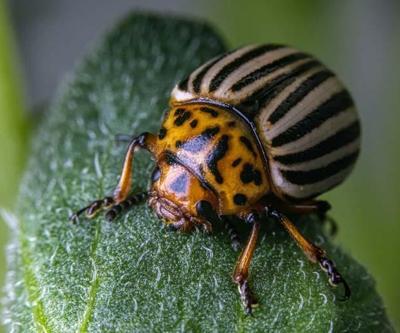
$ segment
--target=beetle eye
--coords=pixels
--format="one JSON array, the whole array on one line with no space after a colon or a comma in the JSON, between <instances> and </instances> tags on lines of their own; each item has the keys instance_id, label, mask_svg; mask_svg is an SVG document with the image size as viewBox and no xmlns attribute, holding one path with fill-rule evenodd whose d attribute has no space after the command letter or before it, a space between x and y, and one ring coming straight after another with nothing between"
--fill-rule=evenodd
<instances>
[{"instance_id":1,"label":"beetle eye","mask_svg":"<svg viewBox=\"0 0 400 333\"><path fill-rule=\"evenodd\" d=\"M159 169L158 164L153 171L151 176L151 180L153 183L157 181L158 180L159 180L161 172L160 171L160 167Z\"/></svg>"}]
</instances>

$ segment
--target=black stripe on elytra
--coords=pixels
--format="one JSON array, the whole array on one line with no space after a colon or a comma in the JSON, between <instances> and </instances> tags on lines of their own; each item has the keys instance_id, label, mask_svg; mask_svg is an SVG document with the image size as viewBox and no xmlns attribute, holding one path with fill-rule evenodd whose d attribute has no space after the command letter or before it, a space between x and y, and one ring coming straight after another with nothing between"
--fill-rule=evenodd
<instances>
[{"instance_id":1,"label":"black stripe on elytra","mask_svg":"<svg viewBox=\"0 0 400 333\"><path fill-rule=\"evenodd\" d=\"M332 162L325 166L320 168L304 171L281 170L283 177L293 184L300 185L304 185L316 183L324 180L336 174L350 166L356 161L359 152L357 151L346 156L333 162Z\"/></svg>"},{"instance_id":2,"label":"black stripe on elytra","mask_svg":"<svg viewBox=\"0 0 400 333\"><path fill-rule=\"evenodd\" d=\"M174 123L176 126L180 126L184 124L191 116L191 112L187 111L185 111L177 117L174 121ZM176 109L179 110L181 109Z\"/></svg>"},{"instance_id":3,"label":"black stripe on elytra","mask_svg":"<svg viewBox=\"0 0 400 333\"><path fill-rule=\"evenodd\" d=\"M360 134L360 123L356 120L346 127L337 132L331 136L310 148L299 152L285 155L275 156L274 159L279 162L286 165L290 165L304 162L315 159L332 152L352 142L358 138Z\"/></svg>"},{"instance_id":4,"label":"black stripe on elytra","mask_svg":"<svg viewBox=\"0 0 400 333\"><path fill-rule=\"evenodd\" d=\"M246 52L223 67L213 78L210 83L209 88L209 92L212 92L218 89L224 80L233 72L241 66L252 60L257 57L262 55L267 52L275 50L283 47L282 45L270 44L262 45L252 49Z\"/></svg>"},{"instance_id":5,"label":"black stripe on elytra","mask_svg":"<svg viewBox=\"0 0 400 333\"><path fill-rule=\"evenodd\" d=\"M284 100L280 104L272 113L268 119L271 124L274 124L283 117L294 107L310 93L325 81L334 76L332 72L328 70L322 70L312 75L303 82Z\"/></svg>"},{"instance_id":6,"label":"black stripe on elytra","mask_svg":"<svg viewBox=\"0 0 400 333\"><path fill-rule=\"evenodd\" d=\"M253 155L255 157L257 156L256 151L255 151L253 146L251 142L248 138L244 136L240 136L239 140L244 144L244 145Z\"/></svg>"},{"instance_id":7,"label":"black stripe on elytra","mask_svg":"<svg viewBox=\"0 0 400 333\"><path fill-rule=\"evenodd\" d=\"M199 93L200 91L201 84L203 79L207 73L209 69L226 56L232 52L227 52L229 53L225 53L219 56L213 60L201 70L193 80L192 84L193 88L193 90L195 93Z\"/></svg>"},{"instance_id":8,"label":"black stripe on elytra","mask_svg":"<svg viewBox=\"0 0 400 333\"><path fill-rule=\"evenodd\" d=\"M180 90L187 91L188 89L188 87L189 77L186 78L179 83L178 87Z\"/></svg>"},{"instance_id":9,"label":"black stripe on elytra","mask_svg":"<svg viewBox=\"0 0 400 333\"><path fill-rule=\"evenodd\" d=\"M228 149L228 145L229 137L226 135L222 135L222 136L218 142L215 147L207 157L207 166L211 172L214 176L217 183L221 184L223 183L223 179L218 169L217 163L220 160L224 157Z\"/></svg>"},{"instance_id":10,"label":"black stripe on elytra","mask_svg":"<svg viewBox=\"0 0 400 333\"><path fill-rule=\"evenodd\" d=\"M234 160L231 165L233 166L231 167L236 167L237 166L241 163L242 159L240 158L238 158Z\"/></svg>"},{"instance_id":11,"label":"black stripe on elytra","mask_svg":"<svg viewBox=\"0 0 400 333\"><path fill-rule=\"evenodd\" d=\"M231 86L230 90L234 92L240 91L240 90L263 77L264 77L284 67L289 65L294 62L308 57L310 56L304 53L299 52L297 53L291 54L283 57L265 65L259 68L245 76Z\"/></svg>"},{"instance_id":12,"label":"black stripe on elytra","mask_svg":"<svg viewBox=\"0 0 400 333\"><path fill-rule=\"evenodd\" d=\"M200 107L199 111L200 110L202 112L210 114L213 118L219 117L218 116L219 113L215 110L211 108L207 107Z\"/></svg>"},{"instance_id":13,"label":"black stripe on elytra","mask_svg":"<svg viewBox=\"0 0 400 333\"><path fill-rule=\"evenodd\" d=\"M203 150L209 143L210 139L214 137L220 130L219 126L213 126L215 127L210 127L204 130L201 134L190 139L184 142L180 147L182 149L189 152L193 153L197 153Z\"/></svg>"},{"instance_id":14,"label":"black stripe on elytra","mask_svg":"<svg viewBox=\"0 0 400 333\"><path fill-rule=\"evenodd\" d=\"M240 174L240 178L243 183L246 184L253 182L254 182L255 185L261 185L262 183L262 179L261 172L258 170L253 168L255 167L249 163L245 163L242 170Z\"/></svg>"},{"instance_id":15,"label":"black stripe on elytra","mask_svg":"<svg viewBox=\"0 0 400 333\"><path fill-rule=\"evenodd\" d=\"M278 147L297 140L317 128L326 121L353 106L353 101L348 91L343 90L333 95L305 117L293 125L284 132L272 139L271 143L273 147Z\"/></svg>"},{"instance_id":16,"label":"black stripe on elytra","mask_svg":"<svg viewBox=\"0 0 400 333\"><path fill-rule=\"evenodd\" d=\"M286 73L281 74L269 81L262 87L258 89L252 94L244 100L241 103L238 107L241 109L246 110L246 115L252 118L257 115L260 110L264 108L277 96L287 87L296 80L299 76L313 68L322 65L319 61L315 60L311 60L297 67L291 71Z\"/></svg>"}]
</instances>

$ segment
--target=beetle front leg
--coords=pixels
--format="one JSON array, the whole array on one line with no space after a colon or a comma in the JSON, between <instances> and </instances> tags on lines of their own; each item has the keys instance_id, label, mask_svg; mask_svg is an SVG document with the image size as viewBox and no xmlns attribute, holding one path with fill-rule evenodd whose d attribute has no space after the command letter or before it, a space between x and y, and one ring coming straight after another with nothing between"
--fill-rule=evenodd
<instances>
[{"instance_id":1,"label":"beetle front leg","mask_svg":"<svg viewBox=\"0 0 400 333\"><path fill-rule=\"evenodd\" d=\"M319 200L312 200L300 203L292 203L288 204L288 203L276 200L272 204L276 209L285 213L294 213L300 215L312 214L316 214L321 222L328 225L329 229L329 235L333 237L336 235L338 228L336 223L333 218L326 213L331 209L331 205L327 201Z\"/></svg>"},{"instance_id":2,"label":"beetle front leg","mask_svg":"<svg viewBox=\"0 0 400 333\"><path fill-rule=\"evenodd\" d=\"M71 222L76 223L79 218L79 216L85 213L88 218L93 218L100 210L109 208L110 207L114 204L114 199L111 197L105 197L105 198L93 201L88 205L83 208L72 214L69 218Z\"/></svg>"},{"instance_id":3,"label":"beetle front leg","mask_svg":"<svg viewBox=\"0 0 400 333\"><path fill-rule=\"evenodd\" d=\"M238 288L241 300L245 308L246 314L251 314L253 309L257 304L257 302L253 295L248 282L249 269L251 262L256 246L260 228L259 217L258 213L250 213L246 218L246 222L252 224L252 229L248 240L237 261L232 278L234 282L238 285Z\"/></svg>"},{"instance_id":4,"label":"beetle front leg","mask_svg":"<svg viewBox=\"0 0 400 333\"><path fill-rule=\"evenodd\" d=\"M325 251L311 242L306 239L295 226L287 217L276 210L271 208L267 208L267 212L269 216L279 221L301 249L311 262L319 263L320 267L326 272L328 276L329 282L332 286L337 286L342 283L345 291L343 300L347 300L350 296L351 292L350 288L347 283L341 275L337 270L334 264L331 260L326 257Z\"/></svg>"},{"instance_id":5,"label":"beetle front leg","mask_svg":"<svg viewBox=\"0 0 400 333\"><path fill-rule=\"evenodd\" d=\"M131 188L132 164L134 153L139 147L147 150L154 154L155 152L156 142L157 138L152 134L148 133L144 133L132 139L129 145L126 153L120 178L118 184L115 189L112 197L107 197L94 201L87 206L83 208L71 215L70 220L76 222L81 214L86 213L87 217L92 218L101 210L111 208L107 214L109 220L113 220L125 207L132 206L131 201L134 202L139 201L132 196L130 201L128 197Z\"/></svg>"},{"instance_id":6,"label":"beetle front leg","mask_svg":"<svg viewBox=\"0 0 400 333\"><path fill-rule=\"evenodd\" d=\"M128 196L128 198L118 204L112 205L105 215L106 220L110 222L114 220L121 212L126 211L133 206L141 203L145 201L148 197L148 193L147 192L143 192L141 193L135 194Z\"/></svg>"},{"instance_id":7,"label":"beetle front leg","mask_svg":"<svg viewBox=\"0 0 400 333\"><path fill-rule=\"evenodd\" d=\"M301 214L316 213L322 223L328 225L329 229L329 235L333 237L337 234L338 227L334 219L326 213L331 209L331 205L327 201L319 200L313 200L307 203L290 205L289 209L296 213Z\"/></svg>"}]
</instances>

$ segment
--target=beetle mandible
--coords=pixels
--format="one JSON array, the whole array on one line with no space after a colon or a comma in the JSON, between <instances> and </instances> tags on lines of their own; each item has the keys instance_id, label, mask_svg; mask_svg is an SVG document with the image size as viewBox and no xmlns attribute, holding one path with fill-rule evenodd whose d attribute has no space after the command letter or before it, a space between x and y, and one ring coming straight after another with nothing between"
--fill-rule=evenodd
<instances>
[{"instance_id":1,"label":"beetle mandible","mask_svg":"<svg viewBox=\"0 0 400 333\"><path fill-rule=\"evenodd\" d=\"M165 115L159 134L144 133L131 139L125 158L120 179L112 197L97 200L72 215L73 221L84 212L90 218L102 209L107 209L106 218L112 221L122 211L147 199L150 206L163 221L175 229L187 232L198 226L210 232L214 223L228 223L227 217L235 216L252 225L251 233L234 268L233 280L237 285L246 312L251 313L256 302L248 283L249 266L255 249L262 219L268 217L278 220L311 261L319 264L326 273L332 285L344 284L345 298L350 297L350 288L331 260L327 258L325 251L305 238L287 217L288 213L303 214L316 213L323 217L330 206L327 202L315 200L318 195L327 191L342 182L350 172L359 154L360 138L360 125L352 98L334 73L310 55L284 45L268 44L246 46L218 56L196 69L172 90L169 110ZM149 191L141 194L130 194L133 154L139 148L144 148L152 154L156 162Z\"/></svg>"}]
</instances>

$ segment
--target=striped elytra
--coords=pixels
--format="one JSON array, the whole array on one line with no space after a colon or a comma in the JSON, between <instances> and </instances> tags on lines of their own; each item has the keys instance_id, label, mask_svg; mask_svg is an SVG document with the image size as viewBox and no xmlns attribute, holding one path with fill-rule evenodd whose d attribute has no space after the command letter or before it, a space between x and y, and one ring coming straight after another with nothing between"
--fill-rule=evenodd
<instances>
[{"instance_id":1,"label":"striped elytra","mask_svg":"<svg viewBox=\"0 0 400 333\"><path fill-rule=\"evenodd\" d=\"M284 45L268 44L246 46L216 57L194 71L184 80L174 88L171 98L171 105L180 105L197 101L219 105L226 105L226 111L239 114L255 130L254 134L260 142L266 159L265 172L271 183L272 191L281 198L296 200L302 200L315 197L341 183L350 172L358 156L360 143L360 125L352 98L334 73L310 55Z\"/></svg>"}]
</instances>

